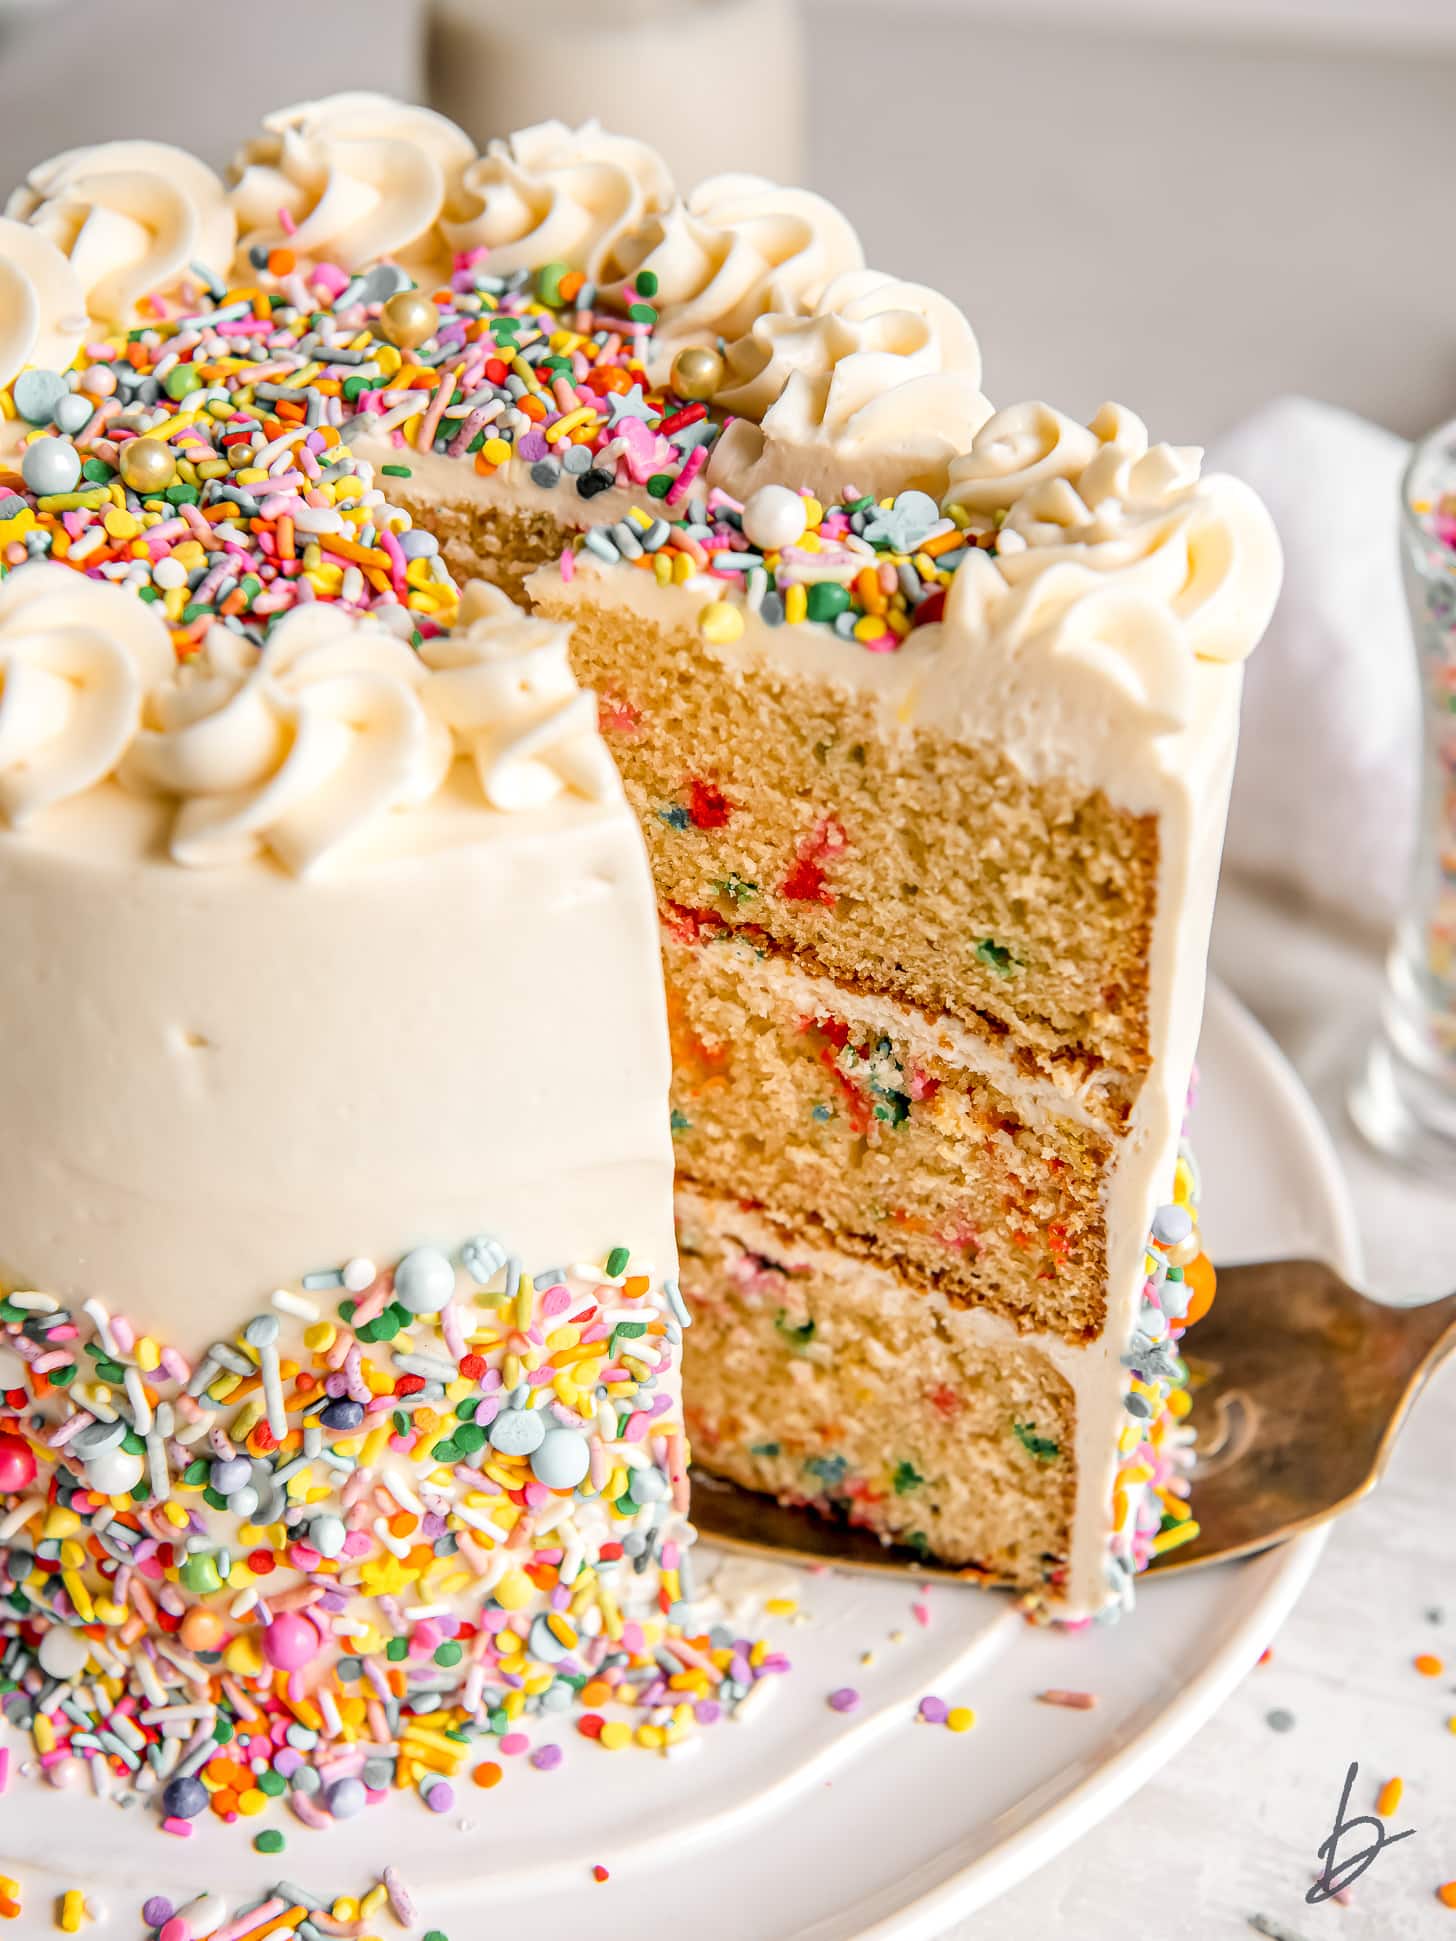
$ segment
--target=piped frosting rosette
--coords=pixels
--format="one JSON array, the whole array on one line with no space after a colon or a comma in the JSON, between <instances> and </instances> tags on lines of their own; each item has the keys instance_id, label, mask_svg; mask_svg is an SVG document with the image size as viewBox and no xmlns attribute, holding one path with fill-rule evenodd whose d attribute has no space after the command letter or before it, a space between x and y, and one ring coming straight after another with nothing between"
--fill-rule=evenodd
<instances>
[{"instance_id":1,"label":"piped frosting rosette","mask_svg":"<svg viewBox=\"0 0 1456 1941\"><path fill-rule=\"evenodd\" d=\"M145 692L174 664L170 637L160 619L128 590L105 581L88 579L60 564L38 562L0 579L0 811L11 828L22 828L46 809L89 789L112 773L137 732Z\"/></svg>"},{"instance_id":2,"label":"piped frosting rosette","mask_svg":"<svg viewBox=\"0 0 1456 1941\"><path fill-rule=\"evenodd\" d=\"M734 173L707 178L686 198L655 214L619 243L612 269L626 279L648 271L658 284L651 299L660 316L652 341L651 376L665 382L677 351L689 345L711 346L740 338L767 312L806 313L835 278L864 266L860 242L849 220L831 202L809 191L783 187L753 175Z\"/></svg>"},{"instance_id":3,"label":"piped frosting rosette","mask_svg":"<svg viewBox=\"0 0 1456 1941\"><path fill-rule=\"evenodd\" d=\"M491 274L509 274L560 262L598 282L607 277L619 244L648 219L672 206L675 191L665 163L645 142L607 133L594 121L574 130L550 120L495 141L463 172L460 215L441 224L447 242L458 252L486 248Z\"/></svg>"},{"instance_id":4,"label":"piped frosting rosette","mask_svg":"<svg viewBox=\"0 0 1456 1941\"><path fill-rule=\"evenodd\" d=\"M133 325L143 317L142 300L172 294L183 281L198 281L197 267L225 280L233 259L236 225L222 182L207 166L181 149L145 141L119 141L69 150L38 166L8 200L7 214L44 234L69 260L84 292L85 308L93 319L109 325Z\"/></svg>"},{"instance_id":5,"label":"piped frosting rosette","mask_svg":"<svg viewBox=\"0 0 1456 1941\"><path fill-rule=\"evenodd\" d=\"M1007 586L1022 589L1062 564L1116 579L1119 586L1163 604L1176 616L1194 656L1220 660L1244 659L1262 634L1278 595L1282 561L1273 522L1255 494L1238 480L1223 476L1200 477L1201 450L1150 444L1144 423L1120 406L1106 404L1086 427L1043 404L1021 404L996 414L981 428L969 451L952 464L942 504L969 514L968 531L996 535L995 566Z\"/></svg>"},{"instance_id":6,"label":"piped frosting rosette","mask_svg":"<svg viewBox=\"0 0 1456 1941\"><path fill-rule=\"evenodd\" d=\"M68 367L84 339L88 323L83 288L72 264L47 236L17 220L0 218L0 388L8 387L27 366L62 372ZM0 445L13 421L0 421Z\"/></svg>"},{"instance_id":7,"label":"piped frosting rosette","mask_svg":"<svg viewBox=\"0 0 1456 1941\"><path fill-rule=\"evenodd\" d=\"M119 772L127 786L177 799L169 841L172 860L192 867L242 862L266 852L293 874L307 874L396 811L418 805L436 792L452 759L448 732L427 713L421 693L428 673L412 649L377 623L321 601L296 609L278 623L261 650L220 624L208 630L201 654L148 696L141 728Z\"/></svg>"},{"instance_id":8,"label":"piped frosting rosette","mask_svg":"<svg viewBox=\"0 0 1456 1941\"><path fill-rule=\"evenodd\" d=\"M449 728L458 751L471 757L487 802L500 811L540 808L568 788L592 801L612 801L621 793L618 772L598 734L595 696L578 687L568 663L569 627L526 616L498 589L478 580L465 589L455 630L425 642L420 656L432 671L426 700L433 716Z\"/></svg>"},{"instance_id":9,"label":"piped frosting rosette","mask_svg":"<svg viewBox=\"0 0 1456 1941\"><path fill-rule=\"evenodd\" d=\"M473 143L454 123L432 111L366 92L352 92L298 105L264 117L263 132L245 145L234 158L231 200L238 221L240 251L285 245L302 257L328 260L349 271L388 257L425 280L449 272L450 246L442 231L443 218L454 211L461 178L476 154Z\"/></svg>"},{"instance_id":10,"label":"piped frosting rosette","mask_svg":"<svg viewBox=\"0 0 1456 1941\"><path fill-rule=\"evenodd\" d=\"M714 405L735 416L714 450L709 480L741 500L764 482L807 488L829 503L850 486L879 498L910 488L943 492L952 458L965 450L992 409L980 392L980 354L970 323L949 299L925 286L897 281L871 269L835 277L808 316L777 312L762 316L727 350L725 379Z\"/></svg>"}]
</instances>

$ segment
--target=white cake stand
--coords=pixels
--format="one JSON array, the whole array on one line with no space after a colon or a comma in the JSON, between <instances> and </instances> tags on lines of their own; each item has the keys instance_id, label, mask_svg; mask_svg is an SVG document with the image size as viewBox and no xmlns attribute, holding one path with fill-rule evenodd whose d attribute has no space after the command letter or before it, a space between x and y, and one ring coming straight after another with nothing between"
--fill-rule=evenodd
<instances>
[{"instance_id":1,"label":"white cake stand","mask_svg":"<svg viewBox=\"0 0 1456 1941\"><path fill-rule=\"evenodd\" d=\"M237 1910L279 1878L324 1897L361 1891L393 1862L420 1913L415 1933L438 1927L453 1941L477 1941L498 1918L525 1933L589 1932L599 1941L682 1927L698 1941L849 1941L848 1937L929 1936L993 1899L1107 1815L1176 1753L1252 1666L1305 1586L1324 1539L1319 1532L1249 1562L1146 1584L1132 1620L1067 1636L1026 1627L1002 1597L966 1588L856 1575L725 1565L733 1594L748 1608L767 1595L795 1597L806 1620L768 1620L769 1634L795 1665L743 1722L712 1727L687 1758L605 1751L566 1728L554 1733L567 1758L551 1773L496 1755L506 1778L488 1793L463 1782L448 1816L401 1797L327 1833L310 1832L284 1810L230 1829L209 1820L185 1843L163 1836L153 1820L77 1793L59 1795L14 1773L31 1749L11 1735L12 1782L0 1805L0 1871L21 1879L29 1933L49 1932L54 1895L80 1885L104 1919L87 1933L135 1941L143 1898L160 1891L179 1904L210 1888ZM1203 1231L1217 1260L1316 1252L1353 1275L1358 1251L1336 1163L1315 1112L1276 1048L1226 991L1210 991L1194 1134L1205 1174ZM925 1693L975 1708L978 1724L964 1735L912 1722ZM1094 1711L1051 1709L1034 1698L1050 1686L1096 1692ZM285 1831L282 1856L255 1855L249 1837L265 1824ZM832 1711L827 1694L848 1685L862 1694L853 1712ZM383 1935L400 1932L385 1912L371 1924Z\"/></svg>"}]
</instances>

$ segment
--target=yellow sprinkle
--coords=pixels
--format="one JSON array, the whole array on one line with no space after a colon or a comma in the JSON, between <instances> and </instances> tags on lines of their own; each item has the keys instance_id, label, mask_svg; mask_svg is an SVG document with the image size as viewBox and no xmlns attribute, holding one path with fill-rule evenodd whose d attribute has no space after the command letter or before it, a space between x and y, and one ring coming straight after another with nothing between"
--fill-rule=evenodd
<instances>
[{"instance_id":1,"label":"yellow sprinkle","mask_svg":"<svg viewBox=\"0 0 1456 1941\"><path fill-rule=\"evenodd\" d=\"M382 1909L387 1899L387 1890L381 1883L364 1895L359 1904L358 1913L361 1918L368 1918Z\"/></svg>"},{"instance_id":2,"label":"yellow sprinkle","mask_svg":"<svg viewBox=\"0 0 1456 1941\"><path fill-rule=\"evenodd\" d=\"M763 1607L766 1613L777 1616L787 1616L795 1614L798 1608L796 1599L789 1597L774 1597L766 1600Z\"/></svg>"},{"instance_id":3,"label":"yellow sprinkle","mask_svg":"<svg viewBox=\"0 0 1456 1941\"><path fill-rule=\"evenodd\" d=\"M43 1756L54 1750L56 1741L54 1727L48 1716L37 1711L32 1724L32 1736L37 1749Z\"/></svg>"},{"instance_id":4,"label":"yellow sprinkle","mask_svg":"<svg viewBox=\"0 0 1456 1941\"><path fill-rule=\"evenodd\" d=\"M1201 1533L1199 1524L1190 1517L1188 1521L1170 1530L1161 1533L1153 1539L1151 1550L1154 1555L1161 1555L1168 1551L1194 1539Z\"/></svg>"},{"instance_id":5,"label":"yellow sprinkle","mask_svg":"<svg viewBox=\"0 0 1456 1941\"><path fill-rule=\"evenodd\" d=\"M699 615L699 629L707 640L716 643L728 643L740 637L744 630L743 615L739 609L725 601L713 601L703 608Z\"/></svg>"},{"instance_id":6,"label":"yellow sprinkle","mask_svg":"<svg viewBox=\"0 0 1456 1941\"><path fill-rule=\"evenodd\" d=\"M804 514L807 529L811 530L823 522L824 515L824 508L821 502L812 497L805 497L804 502Z\"/></svg>"},{"instance_id":7,"label":"yellow sprinkle","mask_svg":"<svg viewBox=\"0 0 1456 1941\"><path fill-rule=\"evenodd\" d=\"M804 621L807 615L807 589L802 583L794 583L787 588L784 598L785 618L789 624L798 624Z\"/></svg>"},{"instance_id":8,"label":"yellow sprinkle","mask_svg":"<svg viewBox=\"0 0 1456 1941\"><path fill-rule=\"evenodd\" d=\"M76 1933L80 1932L86 1913L83 1892L78 1889L70 1889L61 1897L58 1919L59 1930L65 1933Z\"/></svg>"},{"instance_id":9,"label":"yellow sprinkle","mask_svg":"<svg viewBox=\"0 0 1456 1941\"><path fill-rule=\"evenodd\" d=\"M969 1707L955 1707L948 1712L945 1723L952 1732L962 1733L972 1729L976 1722L976 1713Z\"/></svg>"},{"instance_id":10,"label":"yellow sprinkle","mask_svg":"<svg viewBox=\"0 0 1456 1941\"><path fill-rule=\"evenodd\" d=\"M599 1737L599 1743L610 1751L624 1748L631 1743L633 1735L632 1729L626 1722L619 1720L609 1720L603 1724Z\"/></svg>"}]
</instances>

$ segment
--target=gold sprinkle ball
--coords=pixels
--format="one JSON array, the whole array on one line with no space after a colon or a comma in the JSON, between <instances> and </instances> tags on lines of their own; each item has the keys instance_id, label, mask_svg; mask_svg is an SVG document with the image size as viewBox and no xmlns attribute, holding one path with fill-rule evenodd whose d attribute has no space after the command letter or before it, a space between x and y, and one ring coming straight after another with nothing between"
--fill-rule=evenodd
<instances>
[{"instance_id":1,"label":"gold sprinkle ball","mask_svg":"<svg viewBox=\"0 0 1456 1941\"><path fill-rule=\"evenodd\" d=\"M380 319L381 333L400 350L409 351L424 343L434 334L439 324L439 312L435 303L420 290L412 289L398 292L383 304Z\"/></svg>"},{"instance_id":2,"label":"gold sprinkle ball","mask_svg":"<svg viewBox=\"0 0 1456 1941\"><path fill-rule=\"evenodd\" d=\"M118 462L121 477L127 487L140 495L155 494L163 491L175 481L177 467L173 452L163 440L145 436L128 441L121 449Z\"/></svg>"},{"instance_id":3,"label":"gold sprinkle ball","mask_svg":"<svg viewBox=\"0 0 1456 1941\"><path fill-rule=\"evenodd\" d=\"M721 385L725 375L724 359L715 351L706 347L688 347L678 353L671 366L670 379L671 388L676 395L690 402L710 400Z\"/></svg>"}]
</instances>

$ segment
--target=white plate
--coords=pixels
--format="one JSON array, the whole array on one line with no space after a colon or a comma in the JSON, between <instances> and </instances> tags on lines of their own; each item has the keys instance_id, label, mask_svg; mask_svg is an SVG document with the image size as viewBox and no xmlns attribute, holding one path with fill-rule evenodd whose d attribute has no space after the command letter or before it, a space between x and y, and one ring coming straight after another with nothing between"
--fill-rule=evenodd
<instances>
[{"instance_id":1,"label":"white plate","mask_svg":"<svg viewBox=\"0 0 1456 1941\"><path fill-rule=\"evenodd\" d=\"M211 1821L181 1844L106 1803L14 1781L0 1808L0 1870L21 1875L30 1913L63 1887L91 1883L110 1918L103 1932L133 1938L141 1898L159 1890L178 1902L211 1887L239 1906L281 1876L326 1897L364 1887L392 1860L413 1892L422 1928L441 1927L453 1941L479 1941L482 1912L544 1934L578 1923L600 1940L639 1935L687 1913L694 1941L838 1941L847 1936L930 1936L1003 1892L1110 1812L1182 1746L1254 1663L1306 1583L1324 1538L1321 1532L1249 1562L1147 1584L1132 1620L1067 1636L1026 1627L1001 1596L940 1584L923 1599L928 1625L914 1616L915 1585L863 1575L773 1573L766 1587L793 1593L812 1622L769 1625L795 1665L750 1719L710 1730L686 1759L607 1753L564 1730L565 1764L550 1774L507 1759L505 1782L486 1794L464 1783L453 1815L433 1817L414 1800L395 1800L327 1833L311 1833L284 1813L231 1830ZM1224 990L1210 991L1194 1134L1205 1173L1204 1232L1221 1260L1315 1251L1354 1273L1358 1252L1336 1163L1312 1107L1276 1048ZM966 1735L912 1723L919 1697L932 1692L977 1710L977 1727ZM1034 1702L1048 1686L1095 1691L1096 1710L1066 1711ZM263 1823L286 1829L287 1851L277 1859L253 1855L247 1834ZM826 1694L848 1684L863 1694L853 1714L832 1712ZM764 1583L755 1566L733 1565L748 1598Z\"/></svg>"}]
</instances>

